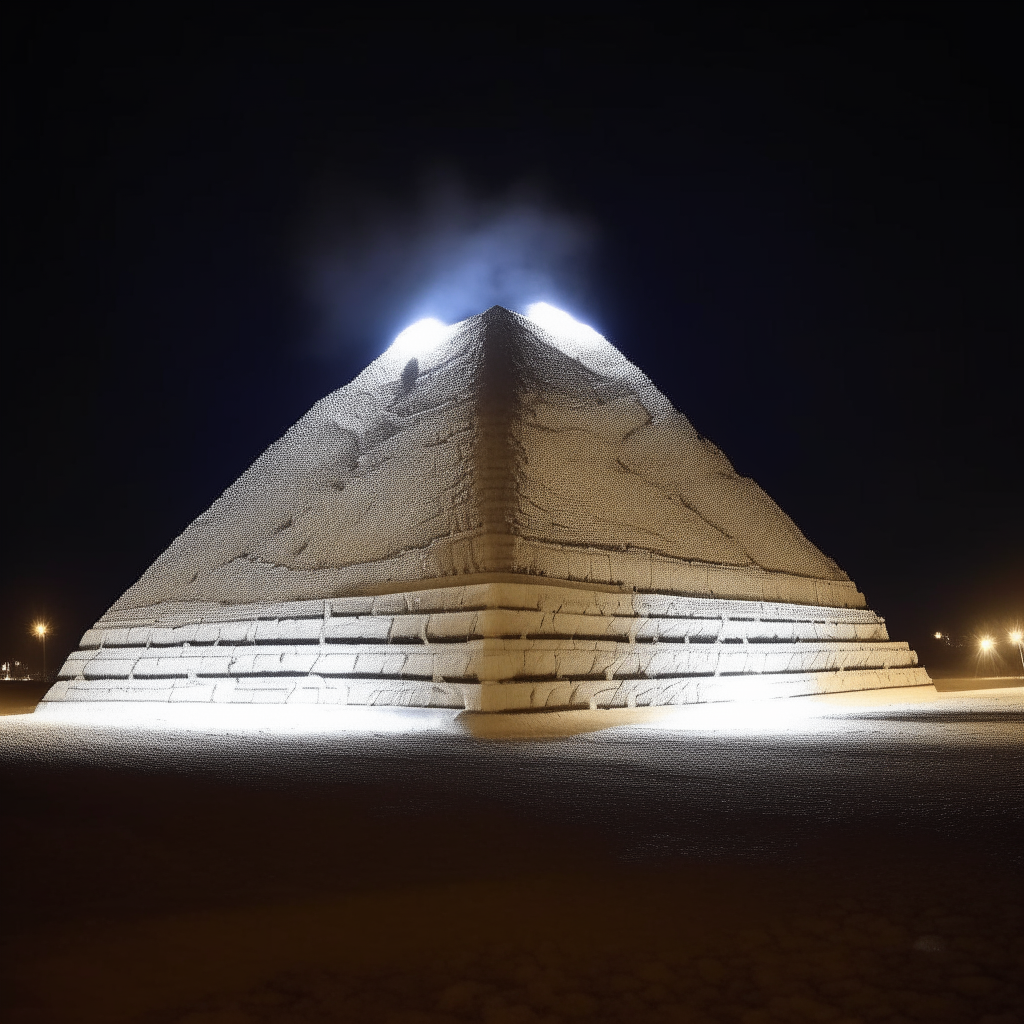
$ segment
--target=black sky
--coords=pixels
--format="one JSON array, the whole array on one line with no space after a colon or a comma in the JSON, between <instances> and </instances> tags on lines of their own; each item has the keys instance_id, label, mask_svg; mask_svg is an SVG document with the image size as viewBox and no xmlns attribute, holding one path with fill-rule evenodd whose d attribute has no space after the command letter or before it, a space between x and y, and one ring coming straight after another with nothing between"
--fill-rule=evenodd
<instances>
[{"instance_id":1,"label":"black sky","mask_svg":"<svg viewBox=\"0 0 1024 1024\"><path fill-rule=\"evenodd\" d=\"M957 659L927 639L935 628L965 634L1024 620L1021 373L1020 65L1002 6L882 7L832 5L826 21L812 8L691 16L682 27L632 18L552 20L526 13L491 22L276 20L255 15L143 21L55 8L6 25L5 291L2 357L4 519L0 557L0 657L35 656L27 625L38 614L53 622L52 667L153 558L316 399L348 381L391 340L412 302L399 283L378 280L343 326L327 337L302 276L309 236L341 206L361 226L342 242L355 252L379 218L401 240L430 181L454 181L479 206L526 194L594 239L590 262L564 279L574 310L612 339L853 578L899 639L909 639L930 666Z\"/></svg>"}]
</instances>

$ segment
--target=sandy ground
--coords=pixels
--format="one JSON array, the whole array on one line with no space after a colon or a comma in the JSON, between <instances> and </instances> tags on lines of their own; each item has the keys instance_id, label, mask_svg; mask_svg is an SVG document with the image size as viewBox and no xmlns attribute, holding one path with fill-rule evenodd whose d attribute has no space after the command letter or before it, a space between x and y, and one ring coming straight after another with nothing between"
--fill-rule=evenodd
<instances>
[{"instance_id":1,"label":"sandy ground","mask_svg":"<svg viewBox=\"0 0 1024 1024\"><path fill-rule=\"evenodd\" d=\"M31 714L49 687L45 684L31 681L0 681L0 716Z\"/></svg>"},{"instance_id":2,"label":"sandy ground","mask_svg":"<svg viewBox=\"0 0 1024 1024\"><path fill-rule=\"evenodd\" d=\"M3 781L2 1018L15 1022L85 1021L247 1024L258 1022L621 1022L933 1021L1007 1023L1023 1020L1024 934L1022 927L1024 691L1012 688L943 695L924 690L621 717L612 729L593 712L552 719L513 715L499 723L441 713L365 714L323 724L260 713L233 723L172 720L145 725L13 715L0 720L0 773Z\"/></svg>"}]
</instances>

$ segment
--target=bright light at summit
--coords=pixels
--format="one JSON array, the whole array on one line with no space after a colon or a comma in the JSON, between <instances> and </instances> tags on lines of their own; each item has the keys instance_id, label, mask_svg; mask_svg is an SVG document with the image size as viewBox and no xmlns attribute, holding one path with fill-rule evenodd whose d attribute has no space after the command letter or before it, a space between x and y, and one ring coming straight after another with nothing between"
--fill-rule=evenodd
<instances>
[{"instance_id":1,"label":"bright light at summit","mask_svg":"<svg viewBox=\"0 0 1024 1024\"><path fill-rule=\"evenodd\" d=\"M391 347L398 355L409 357L424 355L436 347L443 339L448 330L448 326L434 318L424 318L412 324L403 330L394 340Z\"/></svg>"},{"instance_id":2,"label":"bright light at summit","mask_svg":"<svg viewBox=\"0 0 1024 1024\"><path fill-rule=\"evenodd\" d=\"M580 342L594 343L605 339L591 327L576 320L569 314L544 302L536 302L527 307L526 316L535 323L554 334L571 338Z\"/></svg>"}]
</instances>

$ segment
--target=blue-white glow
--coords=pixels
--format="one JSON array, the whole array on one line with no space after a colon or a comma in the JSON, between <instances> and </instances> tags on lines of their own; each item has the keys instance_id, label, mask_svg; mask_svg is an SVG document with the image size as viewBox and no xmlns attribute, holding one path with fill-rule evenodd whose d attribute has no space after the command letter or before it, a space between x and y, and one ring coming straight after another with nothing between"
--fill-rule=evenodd
<instances>
[{"instance_id":1,"label":"blue-white glow","mask_svg":"<svg viewBox=\"0 0 1024 1024\"><path fill-rule=\"evenodd\" d=\"M537 302L527 306L526 317L551 333L583 343L594 344L605 341L603 337L591 327L578 321L569 314L545 302Z\"/></svg>"},{"instance_id":2,"label":"blue-white glow","mask_svg":"<svg viewBox=\"0 0 1024 1024\"><path fill-rule=\"evenodd\" d=\"M519 311L538 299L558 297L570 305L587 291L588 267L596 236L593 224L559 209L532 186L522 183L503 194L481 195L447 173L427 173L423 190L407 204L384 203L375 192L361 194L348 184L320 210L312 211L303 263L309 296L321 314L317 329L318 343L330 350L379 336L380 324L396 313L406 322L433 316L451 325L496 305Z\"/></svg>"},{"instance_id":3,"label":"blue-white glow","mask_svg":"<svg viewBox=\"0 0 1024 1024\"><path fill-rule=\"evenodd\" d=\"M443 340L448 331L448 326L434 318L425 318L415 322L403 330L393 341L391 349L395 354L405 358L418 357L431 351Z\"/></svg>"}]
</instances>

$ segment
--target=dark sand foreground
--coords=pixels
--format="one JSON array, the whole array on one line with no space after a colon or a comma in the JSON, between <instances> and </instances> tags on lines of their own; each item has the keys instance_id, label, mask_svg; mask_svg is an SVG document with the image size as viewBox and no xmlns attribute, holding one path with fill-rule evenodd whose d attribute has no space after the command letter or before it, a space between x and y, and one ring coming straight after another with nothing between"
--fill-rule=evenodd
<instances>
[{"instance_id":1,"label":"dark sand foreground","mask_svg":"<svg viewBox=\"0 0 1024 1024\"><path fill-rule=\"evenodd\" d=\"M451 726L411 732L281 733L264 726L229 730L76 726L19 715L0 720L0 769L3 781L3 1020L14 1022L166 1022L172 1024L283 1022L654 1022L895 1021L1022 1022L1024 843L1021 836L1024 703L1019 690L827 707L794 722L705 718L684 728L632 726L545 740L488 740Z\"/></svg>"}]
</instances>

